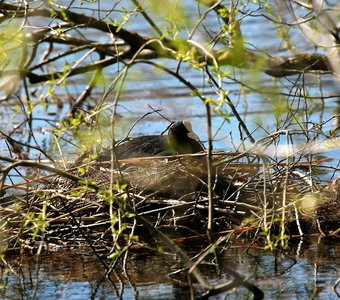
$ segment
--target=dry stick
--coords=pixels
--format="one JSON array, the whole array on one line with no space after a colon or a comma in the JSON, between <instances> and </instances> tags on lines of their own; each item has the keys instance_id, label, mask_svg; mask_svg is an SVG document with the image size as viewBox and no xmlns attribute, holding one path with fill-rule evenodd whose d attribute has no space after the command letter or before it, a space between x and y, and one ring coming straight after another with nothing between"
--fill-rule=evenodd
<instances>
[{"instance_id":1,"label":"dry stick","mask_svg":"<svg viewBox=\"0 0 340 300\"><path fill-rule=\"evenodd\" d=\"M28 125L30 134L28 135L27 144L30 145L31 143L31 139L33 139L33 140L39 149L41 148L35 136L34 131L32 127L33 117L33 112L31 113L27 113L25 107L20 98L20 97L17 96L20 103L21 103L25 117L26 120ZM31 102L29 90L28 89L27 80L28 79L24 78L23 79L24 88L26 96L26 101L27 105ZM46 155L45 156L50 159L52 158L46 153ZM29 145L28 148L29 150Z\"/></svg>"},{"instance_id":2,"label":"dry stick","mask_svg":"<svg viewBox=\"0 0 340 300\"><path fill-rule=\"evenodd\" d=\"M127 132L121 140L115 144L115 148L116 147L122 143L127 140L131 132L138 123L147 116L152 114L155 113L162 111L162 109L157 109L159 110L154 110L150 112L148 112L144 114L140 117L132 124Z\"/></svg>"},{"instance_id":3,"label":"dry stick","mask_svg":"<svg viewBox=\"0 0 340 300\"><path fill-rule=\"evenodd\" d=\"M137 221L141 223L145 227L157 238L163 242L167 247L179 256L182 261L190 270L193 266L192 262L185 252L182 251L169 237L164 234L159 230L152 225L148 220L141 216L135 213L135 217ZM199 268L193 268L192 273L200 284L205 288L209 290L213 288L205 279L203 275L198 269ZM126 207L128 211L133 212L133 210L131 206L127 204Z\"/></svg>"},{"instance_id":4,"label":"dry stick","mask_svg":"<svg viewBox=\"0 0 340 300\"><path fill-rule=\"evenodd\" d=\"M208 200L209 198L208 207L209 207L208 212L208 222L207 231L210 242L212 242L213 228L213 213L214 209L213 202L213 178L212 171L213 173L212 166L212 135L211 130L212 126L211 121L211 113L210 106L208 102L205 103L207 117L207 121L208 141L208 149L206 158L207 162L208 185Z\"/></svg>"},{"instance_id":5,"label":"dry stick","mask_svg":"<svg viewBox=\"0 0 340 300\"><path fill-rule=\"evenodd\" d=\"M215 6L212 6L207 9L197 22L191 31L188 37L188 40L191 40L200 24L202 24L204 20L211 10L213 10ZM176 73L178 73L183 60L183 58L180 58L177 65L176 69ZM221 0L220 0L219 3L223 1Z\"/></svg>"},{"instance_id":6,"label":"dry stick","mask_svg":"<svg viewBox=\"0 0 340 300\"><path fill-rule=\"evenodd\" d=\"M30 145L14 139L11 136L15 131L18 127L16 127L9 135L0 130L0 135L3 135L7 140L10 144L13 143L36 150L36 151L40 152L47 158L52 162L54 162L53 158L40 147L34 146L35 145ZM26 120L25 120L20 124L22 125L26 122L28 121Z\"/></svg>"},{"instance_id":7,"label":"dry stick","mask_svg":"<svg viewBox=\"0 0 340 300\"><path fill-rule=\"evenodd\" d=\"M338 297L339 298L340 298L340 294L337 290L337 288L340 283L340 276L336 281L334 285L333 286L333 290L336 294Z\"/></svg>"},{"instance_id":8,"label":"dry stick","mask_svg":"<svg viewBox=\"0 0 340 300\"><path fill-rule=\"evenodd\" d=\"M282 206L283 210L282 211L281 230L280 234L281 246L284 247L284 243L285 239L284 240L285 231L286 211L287 194L287 190L289 174L289 135L288 137L289 133L287 129L286 134L286 142L287 152L286 154L287 166L285 174L285 178L282 202Z\"/></svg>"},{"instance_id":9,"label":"dry stick","mask_svg":"<svg viewBox=\"0 0 340 300\"><path fill-rule=\"evenodd\" d=\"M238 121L240 125L245 132L247 136L252 143L255 143L255 141L248 129L237 110L230 98L226 93L224 93L224 97L227 101L227 105L231 108L232 112ZM210 80L214 83L215 86L218 86L218 84L212 75L211 75L209 70L207 66L205 69L208 75Z\"/></svg>"},{"instance_id":10,"label":"dry stick","mask_svg":"<svg viewBox=\"0 0 340 300\"><path fill-rule=\"evenodd\" d=\"M77 99L72 105L71 109L67 116L67 120L68 119L74 116L78 108L82 106L86 99L91 93L92 90L95 85L98 78L99 77L102 70L101 68L98 68L88 84L81 94Z\"/></svg>"},{"instance_id":11,"label":"dry stick","mask_svg":"<svg viewBox=\"0 0 340 300\"><path fill-rule=\"evenodd\" d=\"M77 227L83 237L87 242L95 255L105 269L107 271L109 268L105 261L104 261L96 250L91 240L90 239L84 232L81 228L81 227L78 221L75 217L73 213L67 206L62 196L60 199L60 200L65 209L65 210L69 211L69 213L74 223ZM117 288L116 290L115 284L110 278L108 275L107 278L111 283L115 289L117 294Z\"/></svg>"},{"instance_id":12,"label":"dry stick","mask_svg":"<svg viewBox=\"0 0 340 300\"><path fill-rule=\"evenodd\" d=\"M209 7L203 14L197 22L191 31L189 35L188 39L191 39L196 31L200 24L202 24L204 19L206 18L210 11L214 10L220 5L223 0L218 0L220 1L216 1L216 3L213 3L208 5ZM202 1L197 1L200 2Z\"/></svg>"},{"instance_id":13,"label":"dry stick","mask_svg":"<svg viewBox=\"0 0 340 300\"><path fill-rule=\"evenodd\" d=\"M73 175L67 172L55 167L49 166L39 163L35 161L27 160L16 160L11 158L0 156L0 161L5 161L11 163L10 165L0 170L0 174L3 173L4 175L0 183L0 191L2 190L4 183L5 178L11 169L18 167L18 166L33 167L50 172L54 173L61 176L73 181L80 183L85 183L85 180L75 175ZM97 185L94 184L90 182L86 183L88 187L96 189L98 189Z\"/></svg>"},{"instance_id":14,"label":"dry stick","mask_svg":"<svg viewBox=\"0 0 340 300\"><path fill-rule=\"evenodd\" d=\"M87 44L72 48L72 49L62 52L50 58L46 58L41 61L35 65L34 65L27 69L30 71L32 71L42 67L65 56L73 55L85 49L96 47L98 53L98 47L93 43L87 43ZM50 42L52 41L47 40Z\"/></svg>"},{"instance_id":15,"label":"dry stick","mask_svg":"<svg viewBox=\"0 0 340 300\"><path fill-rule=\"evenodd\" d=\"M234 280L231 280L225 283L220 284L216 286L212 289L203 294L203 297L207 297L215 295L224 291L230 290L235 287L242 285L249 290L254 294L254 299L263 299L264 295L263 291L253 284L245 279L237 272L225 265L224 268L228 274L234 277ZM219 238L215 243L210 245L204 252L196 262L194 266L199 263L210 253L212 248L221 244L225 240L229 239L230 235L236 231L232 230L228 235Z\"/></svg>"},{"instance_id":16,"label":"dry stick","mask_svg":"<svg viewBox=\"0 0 340 300\"><path fill-rule=\"evenodd\" d=\"M123 41L117 41L115 40L111 42L96 42L92 40L78 38L64 33L57 37L53 34L44 36L40 43L45 42L63 44L74 47L69 49L64 52L59 52L56 56L49 59L46 58L46 61L43 61L44 64L50 63L52 59L52 61L58 59L62 56L74 54L85 48L96 48L96 52L100 55L104 56L108 55L113 57L119 53L117 50L117 46L122 46L120 50L126 49L128 48L127 44ZM84 27L86 26L78 26L78 28ZM34 66L34 68L35 69L38 67Z\"/></svg>"},{"instance_id":17,"label":"dry stick","mask_svg":"<svg viewBox=\"0 0 340 300\"><path fill-rule=\"evenodd\" d=\"M70 69L70 70L67 75L69 77L88 72L97 70L99 68L103 68L111 65L117 63L118 60L117 57L112 57L100 60L99 60L94 63L92 63L89 65L82 66ZM47 81L54 77L58 78L63 75L64 75L64 72L55 72L39 75L36 74L28 71L18 70L7 70L9 71L4 71L0 73L2 74L18 72L22 75L26 75L29 79L30 83L34 84ZM125 57L125 53L119 58L124 59ZM129 55L126 54L128 57Z\"/></svg>"},{"instance_id":18,"label":"dry stick","mask_svg":"<svg viewBox=\"0 0 340 300\"><path fill-rule=\"evenodd\" d=\"M115 165L117 165L117 168L122 181L124 181L123 175L120 166L117 162L118 159L115 146L115 120L118 102L119 96L121 94L128 71L128 65L123 69L120 81L121 82L117 82L118 87L114 101L114 110L110 121L112 136L111 161L111 170L115 169ZM111 224L111 230L113 241L113 245L120 249L118 242L119 234L117 235L114 229L114 224ZM110 196L113 197L114 184L114 180L113 171L110 174ZM110 216L110 220L112 220L114 215L113 210L113 203L114 202L110 201L109 210ZM118 215L119 229L123 228L122 227L122 217L121 210L118 210ZM126 192L128 202L131 203L130 195L128 189ZM114 80L111 86L116 84Z\"/></svg>"},{"instance_id":19,"label":"dry stick","mask_svg":"<svg viewBox=\"0 0 340 300\"><path fill-rule=\"evenodd\" d=\"M138 298L137 289L135 285L131 279L129 273L128 275L127 266L127 261L129 252L127 251L125 251L123 260L123 264L122 269L123 267L123 273L125 276L133 292L134 296L136 299ZM135 232L135 229L137 225L136 219L135 218L131 229L131 233L129 234L128 247L132 244L133 236Z\"/></svg>"},{"instance_id":20,"label":"dry stick","mask_svg":"<svg viewBox=\"0 0 340 300\"><path fill-rule=\"evenodd\" d=\"M235 160L237 160L247 155L248 154L253 154L257 155L263 159L266 163L268 163L269 157L268 157L264 154L265 152L264 145L262 144L261 143L269 139L271 139L281 134L286 134L286 130L280 130L278 131L273 133L256 141L256 142L252 144L252 146L247 149L239 154L233 157L229 158L225 160L221 160L221 161L215 164L216 166L220 165L224 163L229 163Z\"/></svg>"},{"instance_id":21,"label":"dry stick","mask_svg":"<svg viewBox=\"0 0 340 300\"><path fill-rule=\"evenodd\" d=\"M129 32L123 28L118 27L101 20L97 19L92 16L87 16L83 14L76 13L69 10L53 10L53 14L55 18L60 19L64 21L69 22L76 24L86 24L87 27L97 29L104 32L112 34L126 41L132 47L138 47L145 43L146 39L142 37L137 34ZM4 15L0 19L0 21L10 18L14 17L15 18L22 17L23 9L20 7L15 5L0 3L0 9ZM51 16L51 10L46 8L40 9L32 8L27 12L27 16L34 17L34 16L38 17L40 16L50 18Z\"/></svg>"}]
</instances>

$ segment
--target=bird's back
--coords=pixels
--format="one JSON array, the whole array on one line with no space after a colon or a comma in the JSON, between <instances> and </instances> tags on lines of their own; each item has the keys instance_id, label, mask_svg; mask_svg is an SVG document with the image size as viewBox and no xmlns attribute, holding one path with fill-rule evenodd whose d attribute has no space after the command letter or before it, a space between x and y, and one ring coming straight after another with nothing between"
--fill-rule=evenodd
<instances>
[{"instance_id":1,"label":"bird's back","mask_svg":"<svg viewBox=\"0 0 340 300\"><path fill-rule=\"evenodd\" d=\"M142 157L153 156L158 156L171 155L176 154L169 146L167 136L155 135L149 135L147 136L142 136L134 138L119 145L115 149L117 159L122 159ZM99 161L107 161L111 160L111 151L101 153L97 159Z\"/></svg>"}]
</instances>

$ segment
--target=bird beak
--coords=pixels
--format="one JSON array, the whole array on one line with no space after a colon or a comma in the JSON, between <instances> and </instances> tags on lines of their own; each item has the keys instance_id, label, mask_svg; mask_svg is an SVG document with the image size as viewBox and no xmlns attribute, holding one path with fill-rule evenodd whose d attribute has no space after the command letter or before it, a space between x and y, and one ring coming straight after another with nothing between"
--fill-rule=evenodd
<instances>
[{"instance_id":1,"label":"bird beak","mask_svg":"<svg viewBox=\"0 0 340 300\"><path fill-rule=\"evenodd\" d=\"M187 136L190 138L199 142L200 140L198 136L198 135L195 134L192 130L192 126L190 122L191 121L184 120L183 123L185 127L186 127L188 131Z\"/></svg>"},{"instance_id":2,"label":"bird beak","mask_svg":"<svg viewBox=\"0 0 340 300\"><path fill-rule=\"evenodd\" d=\"M198 135L191 131L187 133L187 136L190 138L199 142L200 140L198 136Z\"/></svg>"}]
</instances>

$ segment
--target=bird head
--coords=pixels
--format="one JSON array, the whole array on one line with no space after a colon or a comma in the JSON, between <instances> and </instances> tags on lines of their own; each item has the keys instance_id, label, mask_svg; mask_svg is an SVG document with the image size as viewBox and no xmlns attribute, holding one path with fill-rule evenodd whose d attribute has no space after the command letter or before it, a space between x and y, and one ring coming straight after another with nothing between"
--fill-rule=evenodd
<instances>
[{"instance_id":1,"label":"bird head","mask_svg":"<svg viewBox=\"0 0 340 300\"><path fill-rule=\"evenodd\" d=\"M177 121L169 128L168 135L170 147L172 148L180 154L186 154L195 153L204 150L204 148L200 141L199 137L192 130L192 126L190 122L186 120L182 121Z\"/></svg>"}]
</instances>

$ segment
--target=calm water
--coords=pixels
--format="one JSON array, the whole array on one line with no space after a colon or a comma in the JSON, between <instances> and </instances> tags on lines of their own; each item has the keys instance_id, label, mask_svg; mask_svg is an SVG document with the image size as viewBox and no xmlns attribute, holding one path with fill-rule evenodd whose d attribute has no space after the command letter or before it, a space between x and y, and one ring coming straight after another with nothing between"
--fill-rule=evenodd
<instances>
[{"instance_id":1,"label":"calm water","mask_svg":"<svg viewBox=\"0 0 340 300\"><path fill-rule=\"evenodd\" d=\"M13 257L9 259L12 270L1 268L0 295L2 299L30 299L34 293L40 299L117 299L119 294L125 299L187 299L188 290L177 285L174 277L168 275L179 268L179 261L174 257L153 253L132 254L127 267L129 279L122 273L111 277L113 284L103 277L103 268L95 257L82 255L69 251L40 256L38 264L34 256L26 256L19 269ZM232 266L265 292L267 299L337 299L338 295L333 291L333 287L340 275L340 241L311 238L301 241L294 241L288 254L272 253L256 248L233 245L222 251L221 273L217 275L213 267L207 268L207 275L214 283L227 281L228 277L223 270L223 265ZM339 95L339 83L334 77L327 75L319 76L307 75L301 78L274 79L264 74L254 74L246 70L226 68L231 73L224 81L224 86L250 131L254 131L254 139L261 138L280 129L295 129L300 127L295 121L285 125L284 119L294 114L273 115L273 108L289 105L299 114L307 107L311 112L303 117L301 123L307 128L327 120L322 129L325 134L337 126L337 118L331 118L340 112ZM175 78L148 65L138 64L130 70L119 98L117 112L120 116L117 134L123 135L137 119L146 113L159 109L163 115L172 120L188 119L192 122L194 130L206 142L207 136L204 104ZM59 103L48 101L46 110L37 104L32 112L35 141L28 137L29 127L21 125L24 119L23 115L17 112L15 106L20 104L15 97L0 105L0 129L7 134L19 125L12 138L52 151L54 138L51 129L68 111L70 97L76 98L86 86L89 76L72 77L68 82L68 90L60 86L54 91ZM288 53L277 38L277 31L262 15L263 11L258 11L254 5L255 18L244 18L241 26L245 29L245 38L249 49L261 49L272 55ZM230 124L214 114L213 121L214 149L232 150L237 149L240 143L238 123L228 106L224 105L223 109L230 114ZM131 133L132 136L161 133L169 123L155 113L141 120ZM208 96L217 97L204 79L202 73L182 64L179 72ZM104 70L104 85L95 89L89 100L87 109L97 103L119 71L118 66L113 66ZM277 90L284 94L290 93L293 85L300 86L303 81L313 99L305 101L292 93L281 105L277 97L263 91ZM152 35L152 30L146 25L140 16L131 20L130 30ZM312 47L295 28L291 30L292 42L305 51L309 51ZM232 293L215 298L246 299L252 296L241 288ZM328 164L336 166L340 156L340 150L332 149L319 153L335 159ZM64 154L79 153L79 149L66 142L61 142ZM1 138L0 143L0 156L10 156L8 144ZM205 25L210 28L219 28L213 13L207 17ZM85 130L82 137L64 136L79 143L87 139L90 134ZM104 105L111 106L117 94L113 90L104 101ZM157 62L175 70L177 62L163 59ZM28 155L33 159L45 157L37 151L30 149ZM188 15L195 19L196 6L188 4ZM192 39L198 40L207 38L202 29ZM15 181L24 181L20 174L13 173L11 179ZM29 87L31 91L35 89L47 91L47 85ZM325 174L322 179L327 180L340 174ZM43 18L32 22L31 26L45 23ZM110 37L102 35L95 40L110 41ZM296 136L295 143L306 142L301 137ZM101 2L103 10L110 2ZM24 91L19 89L19 95L25 97ZM322 95L328 98L322 101L318 96ZM89 12L82 7L81 13ZM33 96L32 100L38 103L38 99ZM55 157L61 157L56 151ZM91 37L91 30L86 33Z\"/></svg>"},{"instance_id":2,"label":"calm water","mask_svg":"<svg viewBox=\"0 0 340 300\"><path fill-rule=\"evenodd\" d=\"M52 253L40 257L38 265L32 256L24 257L20 268L15 267L14 259L9 260L15 272L7 273L1 268L0 285L0 295L1 299L29 299L35 291L37 299L116 299L120 296L125 299L187 299L189 295L189 290L178 285L179 276L172 273L182 266L175 257L169 255L146 252L131 254L126 269L126 274L120 271L111 276L111 282L105 279L102 266L94 256L82 255L69 251ZM337 241L313 239L296 240L291 243L291 247L288 253L274 253L244 244L236 243L226 249L221 249L222 260L220 266L218 275L214 266L203 264L203 271L212 284L222 283L228 280L228 275L224 270L224 266L230 267L239 272L264 291L267 299L338 299L338 294L332 289L340 275L340 245ZM252 299L251 294L244 288L238 288L232 292L228 292L212 298L219 299ZM340 294L340 286L336 290Z\"/></svg>"}]
</instances>

